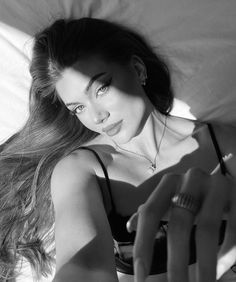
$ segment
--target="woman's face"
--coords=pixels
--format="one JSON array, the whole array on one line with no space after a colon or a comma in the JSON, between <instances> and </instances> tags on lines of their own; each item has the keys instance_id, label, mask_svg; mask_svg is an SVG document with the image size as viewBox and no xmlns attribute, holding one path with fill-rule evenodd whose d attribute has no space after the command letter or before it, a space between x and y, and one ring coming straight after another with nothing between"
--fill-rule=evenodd
<instances>
[{"instance_id":1,"label":"woman's face","mask_svg":"<svg viewBox=\"0 0 236 282\"><path fill-rule=\"evenodd\" d=\"M153 108L142 87L143 71L146 68L138 58L134 56L128 65L124 66L116 63L103 60L98 56L94 56L87 59L81 60L73 66L64 70L61 77L56 84L57 91L63 101L70 111L74 112L80 121L89 129L113 139L116 143L123 144L128 142L140 132L148 116Z\"/></svg>"}]
</instances>

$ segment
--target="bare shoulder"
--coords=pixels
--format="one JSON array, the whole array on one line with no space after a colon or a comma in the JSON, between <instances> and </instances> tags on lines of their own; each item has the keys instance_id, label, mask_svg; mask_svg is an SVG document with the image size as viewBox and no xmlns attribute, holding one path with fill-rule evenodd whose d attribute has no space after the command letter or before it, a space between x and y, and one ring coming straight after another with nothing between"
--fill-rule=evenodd
<instances>
[{"instance_id":1,"label":"bare shoulder","mask_svg":"<svg viewBox=\"0 0 236 282\"><path fill-rule=\"evenodd\" d=\"M92 167L87 165L89 165L93 163L96 158L92 152L88 150L78 149L67 156L63 158L59 161L55 167L54 171L60 170L59 171L61 172L66 169L66 170L69 168L78 168L78 167L85 170L86 168L87 170Z\"/></svg>"},{"instance_id":2,"label":"bare shoulder","mask_svg":"<svg viewBox=\"0 0 236 282\"><path fill-rule=\"evenodd\" d=\"M96 173L96 169L97 161L95 155L91 151L87 150L82 150L82 149L73 152L69 155L60 160L55 167L52 174L51 179L51 192L53 198L58 197L58 194L62 195L70 192L74 189L86 189L87 185L91 180L95 179ZM60 191L60 193L57 192Z\"/></svg>"},{"instance_id":3,"label":"bare shoulder","mask_svg":"<svg viewBox=\"0 0 236 282\"><path fill-rule=\"evenodd\" d=\"M94 167L97 162L95 155L91 151L82 149L74 152L58 162L52 174L51 181L51 191L55 214L55 232L57 256L57 269L66 264L75 266L74 274L80 281L91 281L91 278L79 279L79 277L91 277L91 271L95 271L99 263L99 267L105 272L112 273L115 277L115 270L114 263L111 259L113 255L113 242L105 207L103 201L101 189L98 183ZM70 277L70 272L67 277Z\"/></svg>"}]
</instances>

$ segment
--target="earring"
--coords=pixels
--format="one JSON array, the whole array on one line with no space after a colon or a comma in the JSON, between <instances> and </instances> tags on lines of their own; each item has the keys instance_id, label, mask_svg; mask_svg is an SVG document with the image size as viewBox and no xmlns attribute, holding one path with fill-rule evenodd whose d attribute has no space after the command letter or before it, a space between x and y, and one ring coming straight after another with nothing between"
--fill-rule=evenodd
<instances>
[{"instance_id":1,"label":"earring","mask_svg":"<svg viewBox=\"0 0 236 282\"><path fill-rule=\"evenodd\" d=\"M144 87L146 85L147 75L145 74L143 79L141 83Z\"/></svg>"}]
</instances>

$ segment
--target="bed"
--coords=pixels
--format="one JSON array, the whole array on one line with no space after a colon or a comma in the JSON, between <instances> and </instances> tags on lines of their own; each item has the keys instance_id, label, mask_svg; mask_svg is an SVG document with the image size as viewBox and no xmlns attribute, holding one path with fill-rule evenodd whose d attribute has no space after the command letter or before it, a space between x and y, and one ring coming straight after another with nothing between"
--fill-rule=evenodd
<instances>
[{"instance_id":1,"label":"bed","mask_svg":"<svg viewBox=\"0 0 236 282\"><path fill-rule=\"evenodd\" d=\"M0 144L22 127L28 116L28 97L31 80L28 69L30 60L34 34L58 18L79 18L85 16L109 19L127 24L141 31L150 41L153 46L157 46L160 52L168 59L172 73L172 79L175 92L175 103L171 114L205 121L230 123L236 126L236 79L235 75L236 63L236 0L230 0L140 0L24 0L0 0ZM26 281L25 275L22 281ZM28 278L30 282L33 278Z\"/></svg>"}]
</instances>

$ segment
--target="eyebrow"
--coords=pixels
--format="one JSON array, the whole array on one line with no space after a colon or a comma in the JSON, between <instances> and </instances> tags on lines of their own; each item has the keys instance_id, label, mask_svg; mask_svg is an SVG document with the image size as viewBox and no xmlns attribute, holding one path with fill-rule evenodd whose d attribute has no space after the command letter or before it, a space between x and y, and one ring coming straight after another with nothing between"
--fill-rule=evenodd
<instances>
[{"instance_id":1,"label":"eyebrow","mask_svg":"<svg viewBox=\"0 0 236 282\"><path fill-rule=\"evenodd\" d=\"M90 80L87 86L86 87L85 91L88 92L92 85L97 79L98 81L98 78L106 74L106 72L101 72L103 73L99 73L93 76ZM66 103L66 105L67 107L79 104L76 102L72 102L70 103Z\"/></svg>"},{"instance_id":2,"label":"eyebrow","mask_svg":"<svg viewBox=\"0 0 236 282\"><path fill-rule=\"evenodd\" d=\"M107 73L105 72L101 72L103 73L99 73L93 76L89 82L86 88L86 92L89 90L92 85L97 79Z\"/></svg>"}]
</instances>

